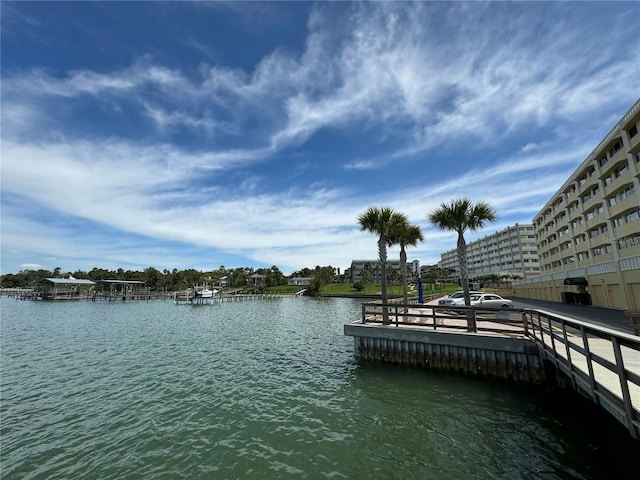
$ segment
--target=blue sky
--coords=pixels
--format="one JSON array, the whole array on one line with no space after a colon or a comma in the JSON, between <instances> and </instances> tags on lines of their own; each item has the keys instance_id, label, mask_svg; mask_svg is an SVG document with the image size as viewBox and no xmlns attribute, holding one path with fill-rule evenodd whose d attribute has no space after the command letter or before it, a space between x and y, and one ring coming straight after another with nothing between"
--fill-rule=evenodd
<instances>
[{"instance_id":1,"label":"blue sky","mask_svg":"<svg viewBox=\"0 0 640 480\"><path fill-rule=\"evenodd\" d=\"M516 223L530 223L536 213L638 98L640 71L640 2L383 2L361 3L339 2L1 2L1 187L2 274L39 267L66 271L116 268L201 269L278 266L284 273L318 265L348 268L352 259L376 258L376 237L358 229L357 216L371 206L389 206L406 214L424 233L425 241L408 252L408 257L430 265L455 246L455 236L428 225L427 212L458 196L492 203L499 220L482 231L467 235L468 242Z\"/></svg>"}]
</instances>

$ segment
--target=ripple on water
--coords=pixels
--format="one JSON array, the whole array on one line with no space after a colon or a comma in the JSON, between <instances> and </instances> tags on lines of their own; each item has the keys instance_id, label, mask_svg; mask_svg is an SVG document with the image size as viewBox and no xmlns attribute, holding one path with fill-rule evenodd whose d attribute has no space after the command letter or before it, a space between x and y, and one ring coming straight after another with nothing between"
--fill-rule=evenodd
<instances>
[{"instance_id":1,"label":"ripple on water","mask_svg":"<svg viewBox=\"0 0 640 480\"><path fill-rule=\"evenodd\" d=\"M594 461L573 443L582 432L558 419L539 396L508 386L406 369L354 362L352 340L342 335L342 324L360 316L360 304L354 301L298 298L197 307L179 306L161 302L119 304L19 302L2 298L1 356L2 479L78 478L87 479L147 478L152 479L197 478L363 478L442 479L475 478L588 478Z\"/></svg>"}]
</instances>

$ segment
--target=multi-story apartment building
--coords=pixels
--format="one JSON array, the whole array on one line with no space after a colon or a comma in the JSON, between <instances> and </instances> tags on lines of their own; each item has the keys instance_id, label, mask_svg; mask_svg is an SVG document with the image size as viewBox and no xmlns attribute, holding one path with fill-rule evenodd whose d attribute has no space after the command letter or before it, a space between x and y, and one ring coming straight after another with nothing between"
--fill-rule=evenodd
<instances>
[{"instance_id":1,"label":"multi-story apartment building","mask_svg":"<svg viewBox=\"0 0 640 480\"><path fill-rule=\"evenodd\" d=\"M436 268L440 268L439 267L438 265L421 265L419 271L420 271L420 275L422 278L426 278L428 276L432 269Z\"/></svg>"},{"instance_id":2,"label":"multi-story apartment building","mask_svg":"<svg viewBox=\"0 0 640 480\"><path fill-rule=\"evenodd\" d=\"M541 268L540 276L517 282L514 286L517 295L555 301L580 299L579 303L629 309L640 309L640 133L640 100L638 100L538 213L533 221Z\"/></svg>"},{"instance_id":3,"label":"multi-story apartment building","mask_svg":"<svg viewBox=\"0 0 640 480\"><path fill-rule=\"evenodd\" d=\"M485 275L496 274L501 276L508 275L524 278L540 275L540 270L533 224L516 224L493 234L469 243L467 247L468 277L475 278ZM437 266L449 269L457 274L459 269L457 250L454 249L441 254L441 260Z\"/></svg>"},{"instance_id":4,"label":"multi-story apartment building","mask_svg":"<svg viewBox=\"0 0 640 480\"><path fill-rule=\"evenodd\" d=\"M374 283L380 283L381 279L381 270L379 260L353 260L350 267L351 281L354 283L363 281L363 274L366 268L368 270ZM420 271L420 265L418 260L414 260L410 262L407 260L406 265L410 272L410 277L417 278ZM400 260L387 260L387 270L394 270L398 273L400 270Z\"/></svg>"}]
</instances>

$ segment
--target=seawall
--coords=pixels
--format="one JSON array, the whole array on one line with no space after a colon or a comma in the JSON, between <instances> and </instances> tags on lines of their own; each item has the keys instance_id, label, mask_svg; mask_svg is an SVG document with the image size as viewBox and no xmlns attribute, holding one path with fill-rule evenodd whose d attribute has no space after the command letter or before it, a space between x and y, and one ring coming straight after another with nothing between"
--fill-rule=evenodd
<instances>
[{"instance_id":1,"label":"seawall","mask_svg":"<svg viewBox=\"0 0 640 480\"><path fill-rule=\"evenodd\" d=\"M359 359L386 362L394 364L460 373L477 376L498 378L518 382L540 384L545 381L545 373L543 363L536 345L532 340L526 338L479 334L475 333L426 331L422 329L398 328L394 326L368 325L358 322L344 325L344 334L354 338L355 357Z\"/></svg>"}]
</instances>

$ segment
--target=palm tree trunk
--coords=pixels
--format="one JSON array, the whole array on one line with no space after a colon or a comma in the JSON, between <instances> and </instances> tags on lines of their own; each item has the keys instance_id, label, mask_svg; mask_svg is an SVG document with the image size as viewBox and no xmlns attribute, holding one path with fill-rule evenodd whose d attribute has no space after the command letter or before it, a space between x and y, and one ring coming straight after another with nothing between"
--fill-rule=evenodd
<instances>
[{"instance_id":1,"label":"palm tree trunk","mask_svg":"<svg viewBox=\"0 0 640 480\"><path fill-rule=\"evenodd\" d=\"M386 305L388 301L387 292L386 270L387 254L387 246L385 238L381 236L378 241L379 259L381 266L381 300L382 304ZM383 324L386 325L390 323L389 320L387 308L383 306Z\"/></svg>"},{"instance_id":2,"label":"palm tree trunk","mask_svg":"<svg viewBox=\"0 0 640 480\"><path fill-rule=\"evenodd\" d=\"M469 283L467 267L467 246L463 234L460 232L458 236L457 246L457 250L460 272L460 276L464 299L465 306L470 306L470 302ZM470 309L467 313L467 327L469 332L475 332L476 330L475 318Z\"/></svg>"}]
</instances>

